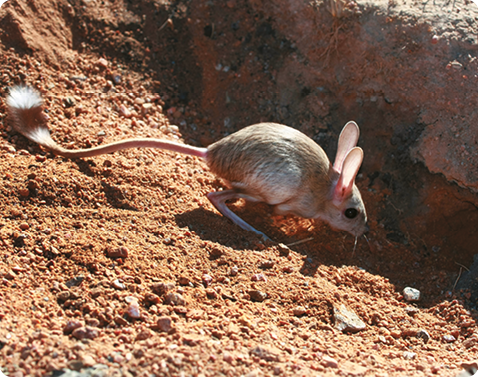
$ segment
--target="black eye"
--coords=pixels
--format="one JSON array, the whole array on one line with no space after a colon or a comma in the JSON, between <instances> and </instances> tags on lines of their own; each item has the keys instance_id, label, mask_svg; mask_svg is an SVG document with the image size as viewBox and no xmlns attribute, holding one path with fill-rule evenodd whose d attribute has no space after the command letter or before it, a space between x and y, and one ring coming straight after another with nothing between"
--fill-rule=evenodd
<instances>
[{"instance_id":1,"label":"black eye","mask_svg":"<svg viewBox=\"0 0 478 377\"><path fill-rule=\"evenodd\" d=\"M356 217L358 215L358 211L354 208L349 208L345 210L345 216L350 219L352 219Z\"/></svg>"}]
</instances>

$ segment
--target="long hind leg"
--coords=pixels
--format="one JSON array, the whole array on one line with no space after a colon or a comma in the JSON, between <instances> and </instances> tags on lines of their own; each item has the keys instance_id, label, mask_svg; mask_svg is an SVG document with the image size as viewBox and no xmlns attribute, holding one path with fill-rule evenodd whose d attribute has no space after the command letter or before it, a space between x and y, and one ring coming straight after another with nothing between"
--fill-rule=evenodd
<instances>
[{"instance_id":1,"label":"long hind leg","mask_svg":"<svg viewBox=\"0 0 478 377\"><path fill-rule=\"evenodd\" d=\"M232 211L228 208L225 202L228 200L233 199L245 198L244 196L238 193L233 190L226 190L222 191L212 192L206 195L210 201L221 214L228 218L234 223L243 229L247 231L251 231L262 236L266 240L270 239L263 233L257 230L242 219L238 216Z\"/></svg>"}]
</instances>

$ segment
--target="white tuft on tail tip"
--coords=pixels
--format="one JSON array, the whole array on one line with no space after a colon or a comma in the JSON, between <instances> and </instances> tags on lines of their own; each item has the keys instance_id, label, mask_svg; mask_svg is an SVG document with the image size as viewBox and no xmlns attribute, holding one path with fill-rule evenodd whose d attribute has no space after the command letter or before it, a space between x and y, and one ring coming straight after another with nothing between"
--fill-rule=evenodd
<instances>
[{"instance_id":1,"label":"white tuft on tail tip","mask_svg":"<svg viewBox=\"0 0 478 377\"><path fill-rule=\"evenodd\" d=\"M11 87L9 95L7 99L7 105L11 108L15 109L24 110L30 109L41 106L43 102L41 97L39 93L31 87L23 86L16 86L12 88Z\"/></svg>"}]
</instances>

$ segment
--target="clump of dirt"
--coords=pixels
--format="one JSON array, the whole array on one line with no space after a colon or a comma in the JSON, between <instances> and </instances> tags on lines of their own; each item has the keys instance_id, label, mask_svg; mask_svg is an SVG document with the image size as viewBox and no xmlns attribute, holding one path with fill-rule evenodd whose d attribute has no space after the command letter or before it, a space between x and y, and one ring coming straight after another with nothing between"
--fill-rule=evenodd
<instances>
[{"instance_id":1,"label":"clump of dirt","mask_svg":"<svg viewBox=\"0 0 478 377\"><path fill-rule=\"evenodd\" d=\"M157 150L128 150L110 155L74 160L56 157L12 131L3 100L0 105L0 201L2 205L0 223L0 368L9 376L65 375L71 369L86 375L324 375L383 376L458 375L463 369L472 370L478 350L477 301L466 285L455 289L476 251L478 217L473 154L476 149L475 116L465 105L475 100L476 66L472 29L477 26L473 5L427 3L425 7L377 1L369 4L349 2L331 12L330 4L283 1L170 2L70 1L23 3L11 0L0 9L0 95L5 98L11 86L24 83L39 89L44 98L54 140L68 148L89 147L131 137L158 137L204 146L249 124L267 120L288 124L314 138L332 157L342 124L354 118L361 127L365 159L358 182L367 207L372 231L355 246L352 237L306 219L274 216L266 204L231 203L232 210L276 242L266 242L234 225L217 213L204 195L224 186L198 158ZM456 141L441 159L430 158L429 148L443 148L450 136ZM414 287L422 294L418 302L406 301L403 288ZM457 145L466 145L460 152L450 152Z\"/></svg>"}]
</instances>

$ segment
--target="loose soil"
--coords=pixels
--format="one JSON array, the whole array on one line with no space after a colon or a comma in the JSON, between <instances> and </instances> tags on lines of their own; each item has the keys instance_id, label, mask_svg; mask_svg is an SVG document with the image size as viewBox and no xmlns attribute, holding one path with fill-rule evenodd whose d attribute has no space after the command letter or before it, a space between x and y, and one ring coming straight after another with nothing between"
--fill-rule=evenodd
<instances>
[{"instance_id":1,"label":"loose soil","mask_svg":"<svg viewBox=\"0 0 478 377\"><path fill-rule=\"evenodd\" d=\"M444 119L458 117L462 98L475 98L476 78L473 62L465 73L456 65L447 68L452 51L458 60L474 53L471 28L477 28L472 3L381 4L349 3L344 9L331 12L330 4L286 1L263 5L259 0L201 1L39 1L27 4L10 0L0 9L0 95L5 98L11 85L25 83L38 89L44 97L54 140L69 148L83 148L132 137L158 137L203 146L249 124L272 120L294 126L317 140L332 157L340 128L352 118L361 125L365 161L357 182L367 207L371 231L354 246L354 238L320 223L291 216L275 216L266 204L230 203L235 212L275 241L269 243L239 228L215 211L204 195L224 187L200 159L159 150L128 150L110 155L74 160L56 157L12 131L3 100L0 104L0 368L7 376L263 376L454 376L478 364L477 298L466 287L456 288L476 254L477 198L458 177L453 184L412 158L417 140L436 108ZM336 312L344 305L366 324L363 330L340 330ZM408 303L402 294L405 286L420 289L421 301ZM431 66L443 68L440 78L425 80L421 72ZM424 84L442 86L448 89L420 91ZM416 107L416 100L429 105L429 114ZM466 75L471 79L462 85L452 80ZM435 96L454 97L438 103ZM315 39L297 38L312 32ZM360 35L362 24L370 28ZM461 14L468 24L460 26Z\"/></svg>"}]
</instances>

